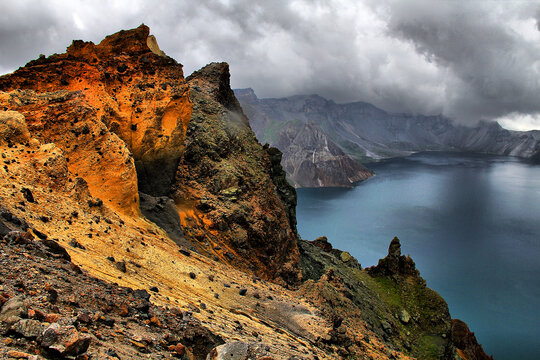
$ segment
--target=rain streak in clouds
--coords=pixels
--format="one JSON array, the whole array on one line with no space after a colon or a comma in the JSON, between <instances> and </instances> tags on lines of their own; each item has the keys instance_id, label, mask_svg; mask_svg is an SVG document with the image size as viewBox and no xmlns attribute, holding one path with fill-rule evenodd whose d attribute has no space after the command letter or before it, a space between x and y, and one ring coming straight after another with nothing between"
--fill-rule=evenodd
<instances>
[{"instance_id":1,"label":"rain streak in clouds","mask_svg":"<svg viewBox=\"0 0 540 360\"><path fill-rule=\"evenodd\" d=\"M231 67L233 87L252 87L260 97L277 97L316 93L339 102L364 101L372 103L388 111L447 115L462 123L474 123L479 120L498 120L503 126L522 130L535 128L540 129L540 33L539 29L540 1L513 1L353 0L256 1L252 0L128 1L37 1L3 0L0 6L0 74L9 72L42 54L62 53L73 39L89 40L97 43L106 35L146 23L164 51L184 65L184 72L188 74L212 61L227 61Z\"/></svg>"}]
</instances>

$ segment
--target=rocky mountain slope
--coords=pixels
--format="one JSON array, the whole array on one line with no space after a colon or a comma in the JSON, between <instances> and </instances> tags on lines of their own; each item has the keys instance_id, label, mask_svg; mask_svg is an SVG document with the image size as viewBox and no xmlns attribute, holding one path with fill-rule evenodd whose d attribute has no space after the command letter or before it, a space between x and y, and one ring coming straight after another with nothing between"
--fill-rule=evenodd
<instances>
[{"instance_id":1,"label":"rocky mountain slope","mask_svg":"<svg viewBox=\"0 0 540 360\"><path fill-rule=\"evenodd\" d=\"M228 65L212 64L194 74L187 80L183 79L182 66L160 52L154 53L148 45L149 28L142 26L134 30L121 32L106 38L98 45L75 40L66 53L36 60L11 74L0 78L0 90L16 92L3 95L3 106L23 114L34 137L43 143L54 143L66 157L68 171L85 182L92 196L99 198L112 209L135 217L139 212L139 191L151 197L167 196L172 199L182 225L192 224L184 233L191 247L241 268L249 267L262 277L272 279L279 277L293 283L299 279L293 269L298 260L295 229L290 226L282 204L269 174L270 163L266 151L257 142L228 84Z\"/></svg>"},{"instance_id":2,"label":"rocky mountain slope","mask_svg":"<svg viewBox=\"0 0 540 360\"><path fill-rule=\"evenodd\" d=\"M307 165L307 157L295 156L303 152L316 154L313 149L325 148L327 143L337 148L334 153L340 152L360 162L370 162L385 158L403 156L420 151L464 151L516 156L535 159L540 157L540 131L517 132L504 129L496 123L481 123L475 127L468 127L453 124L451 120L442 116L431 116L388 113L370 104L361 102L339 104L316 95L271 99L258 99L252 89L239 89L235 91L242 106L250 120L251 125L259 140L275 146L284 152L283 166L292 180L311 175ZM351 167L338 165L330 170L322 169L326 176L331 177L336 173L349 173ZM319 136L313 136L310 132L303 130L307 127L317 130ZM301 186L311 186L304 183L295 183Z\"/></svg>"},{"instance_id":3,"label":"rocky mountain slope","mask_svg":"<svg viewBox=\"0 0 540 360\"><path fill-rule=\"evenodd\" d=\"M280 149L283 154L282 165L291 184L297 187L351 187L373 175L372 171L366 168L346 154L338 144L321 128L319 123L300 117L284 118L284 114L280 112L278 107L273 107L258 99L252 89L240 89L235 92L245 112L258 139L263 143L267 143Z\"/></svg>"},{"instance_id":4,"label":"rocky mountain slope","mask_svg":"<svg viewBox=\"0 0 540 360\"><path fill-rule=\"evenodd\" d=\"M0 78L0 147L3 164L0 171L0 356L31 359L89 358L280 359L366 359L453 358L459 354L478 354L478 345L462 325L454 335L446 304L436 293L426 288L417 272L365 271L348 253L333 249L323 238L309 243L298 238L295 213L296 192L286 181L279 150L259 144L229 85L228 64L211 64L184 79L181 65L162 52L146 26L108 36L98 45L75 40L65 53L35 60L13 73ZM402 258L392 249L388 263Z\"/></svg>"}]
</instances>

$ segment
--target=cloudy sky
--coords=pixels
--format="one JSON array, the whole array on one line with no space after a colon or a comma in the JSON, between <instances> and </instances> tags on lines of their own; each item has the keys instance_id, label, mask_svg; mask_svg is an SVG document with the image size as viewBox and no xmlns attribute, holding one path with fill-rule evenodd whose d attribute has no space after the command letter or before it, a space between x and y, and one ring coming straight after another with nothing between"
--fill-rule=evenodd
<instances>
[{"instance_id":1,"label":"cloudy sky","mask_svg":"<svg viewBox=\"0 0 540 360\"><path fill-rule=\"evenodd\" d=\"M46 55L64 51L74 38L97 42L108 34L147 23L164 52L183 64L186 75L212 61L227 61L231 67L233 87L253 87L259 97L279 97L297 94L319 94L337 102L368 101L388 111L433 114L442 113L464 123L473 123L481 119L498 121L506 127L518 129L540 129L540 0L488 1L386 0L210 0L160 1L138 0L64 0L2 0L0 6L0 73L10 72L42 53Z\"/></svg>"}]
</instances>

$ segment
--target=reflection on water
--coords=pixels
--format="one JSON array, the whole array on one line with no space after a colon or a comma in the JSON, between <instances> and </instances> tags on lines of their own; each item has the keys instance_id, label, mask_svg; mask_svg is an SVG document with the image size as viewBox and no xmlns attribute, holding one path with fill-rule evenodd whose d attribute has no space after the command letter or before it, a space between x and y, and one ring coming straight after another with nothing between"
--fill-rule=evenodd
<instances>
[{"instance_id":1,"label":"reflection on water","mask_svg":"<svg viewBox=\"0 0 540 360\"><path fill-rule=\"evenodd\" d=\"M390 160L370 166L377 175L353 189L298 189L298 222L300 235L308 240L325 234L336 247L350 251L365 266L376 264L379 258L385 256L389 242L396 235L401 239L404 253L411 254L428 285L438 291L448 302L452 316L466 320L487 352L497 359L540 359L540 336L536 334L540 324L540 260L540 167L531 165L514 158L483 155L469 155L450 153L421 153L406 158Z\"/></svg>"}]
</instances>

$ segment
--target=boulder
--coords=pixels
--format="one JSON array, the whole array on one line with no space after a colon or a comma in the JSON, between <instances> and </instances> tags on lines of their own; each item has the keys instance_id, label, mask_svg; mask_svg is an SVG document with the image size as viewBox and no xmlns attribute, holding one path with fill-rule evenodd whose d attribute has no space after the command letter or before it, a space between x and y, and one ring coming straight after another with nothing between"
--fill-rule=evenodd
<instances>
[{"instance_id":1,"label":"boulder","mask_svg":"<svg viewBox=\"0 0 540 360\"><path fill-rule=\"evenodd\" d=\"M63 356L77 356L86 352L91 342L91 338L90 335L79 333L74 326L70 325L66 326L61 326L57 323L50 325L44 332L41 344L42 346L59 353Z\"/></svg>"},{"instance_id":2,"label":"boulder","mask_svg":"<svg viewBox=\"0 0 540 360\"><path fill-rule=\"evenodd\" d=\"M43 329L43 325L40 321L31 319L23 319L20 320L12 326L11 330L16 333L26 338L36 338L42 334Z\"/></svg>"},{"instance_id":3,"label":"boulder","mask_svg":"<svg viewBox=\"0 0 540 360\"><path fill-rule=\"evenodd\" d=\"M206 360L239 360L258 359L270 355L268 347L260 343L232 342L215 347L208 355Z\"/></svg>"},{"instance_id":4,"label":"boulder","mask_svg":"<svg viewBox=\"0 0 540 360\"><path fill-rule=\"evenodd\" d=\"M410 314L404 309L403 309L400 314L399 317L400 321L404 324L408 324L410 322L411 318Z\"/></svg>"},{"instance_id":5,"label":"boulder","mask_svg":"<svg viewBox=\"0 0 540 360\"><path fill-rule=\"evenodd\" d=\"M0 111L0 145L12 144L19 143L27 143L30 139L30 134L28 130L25 118L21 113L14 111Z\"/></svg>"},{"instance_id":6,"label":"boulder","mask_svg":"<svg viewBox=\"0 0 540 360\"><path fill-rule=\"evenodd\" d=\"M26 316L28 311L27 307L24 302L24 298L22 296L18 296L12 298L5 303L0 313L0 322L9 324L13 324L20 320L21 318Z\"/></svg>"}]
</instances>

